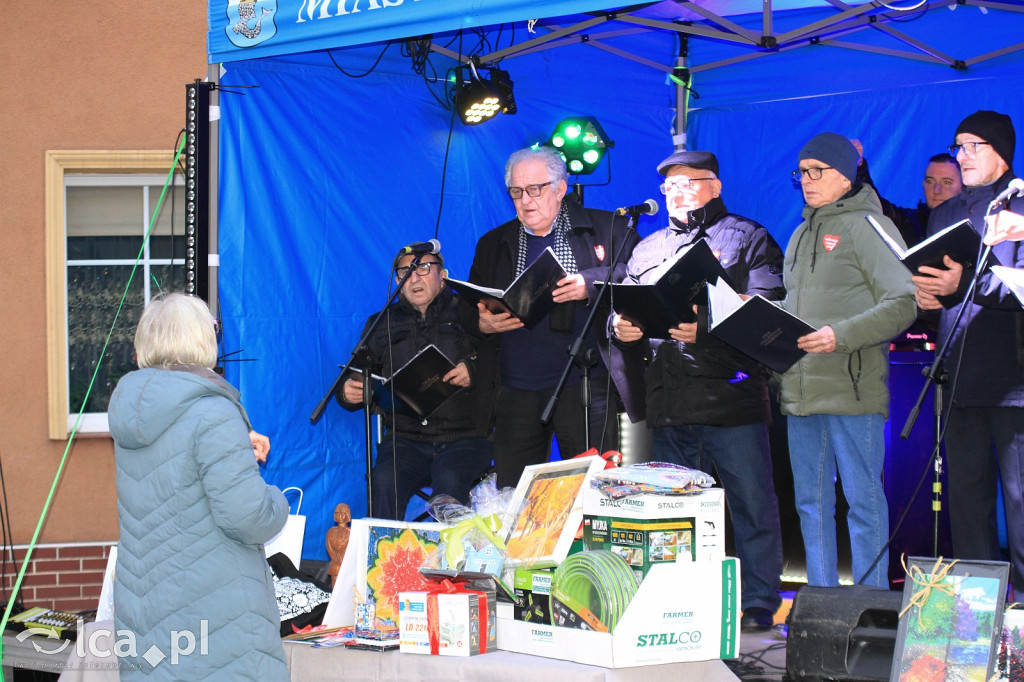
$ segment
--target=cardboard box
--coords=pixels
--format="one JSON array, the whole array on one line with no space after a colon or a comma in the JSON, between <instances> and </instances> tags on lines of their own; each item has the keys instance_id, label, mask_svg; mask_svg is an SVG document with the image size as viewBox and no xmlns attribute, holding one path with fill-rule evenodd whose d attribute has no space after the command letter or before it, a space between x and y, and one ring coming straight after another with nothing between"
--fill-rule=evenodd
<instances>
[{"instance_id":1,"label":"cardboard box","mask_svg":"<svg viewBox=\"0 0 1024 682\"><path fill-rule=\"evenodd\" d=\"M514 576L514 596L513 617L517 620L549 624L551 620L550 590L554 569L530 569L516 568Z\"/></svg>"},{"instance_id":2,"label":"cardboard box","mask_svg":"<svg viewBox=\"0 0 1024 682\"><path fill-rule=\"evenodd\" d=\"M494 591L464 591L455 593L437 592L404 592L399 595L400 651L406 653L448 656L470 656L495 650L496 644L496 600Z\"/></svg>"},{"instance_id":3,"label":"cardboard box","mask_svg":"<svg viewBox=\"0 0 1024 682\"><path fill-rule=\"evenodd\" d=\"M724 490L713 488L696 494L684 496L643 495L615 500L604 497L598 490L590 489L584 492L584 545L590 550L601 549L610 550L624 558L642 580L652 565L682 561L719 561L725 557L724 519L725 507Z\"/></svg>"},{"instance_id":4,"label":"cardboard box","mask_svg":"<svg viewBox=\"0 0 1024 682\"><path fill-rule=\"evenodd\" d=\"M530 623L502 618L498 619L498 648L505 650L611 668L668 663L734 658L738 655L740 607L739 561L728 557L724 560L654 564L613 632L605 633Z\"/></svg>"},{"instance_id":5,"label":"cardboard box","mask_svg":"<svg viewBox=\"0 0 1024 682\"><path fill-rule=\"evenodd\" d=\"M404 653L423 654L429 655L431 651L431 645L428 627L428 592L402 592L399 596L399 611L400 651Z\"/></svg>"}]
</instances>

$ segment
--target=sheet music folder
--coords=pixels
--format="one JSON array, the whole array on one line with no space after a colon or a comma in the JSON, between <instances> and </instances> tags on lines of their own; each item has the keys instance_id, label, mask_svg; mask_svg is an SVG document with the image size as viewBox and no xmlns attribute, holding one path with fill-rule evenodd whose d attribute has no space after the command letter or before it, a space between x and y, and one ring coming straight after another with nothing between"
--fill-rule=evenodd
<instances>
[{"instance_id":1,"label":"sheet music folder","mask_svg":"<svg viewBox=\"0 0 1024 682\"><path fill-rule=\"evenodd\" d=\"M509 313L521 320L526 328L531 329L545 317L556 305L552 297L552 293L558 282L566 276L566 271L555 255L551 247L547 247L544 252L519 275L504 291L449 278L446 280L459 294L462 298L474 304L481 302L493 313Z\"/></svg>"},{"instance_id":2,"label":"sheet music folder","mask_svg":"<svg viewBox=\"0 0 1024 682\"><path fill-rule=\"evenodd\" d=\"M725 282L708 283L709 332L715 336L776 372L784 373L807 353L797 346L797 339L816 330L811 325L758 295L752 296L745 301Z\"/></svg>"},{"instance_id":3,"label":"sheet music folder","mask_svg":"<svg viewBox=\"0 0 1024 682\"><path fill-rule=\"evenodd\" d=\"M443 381L443 376L456 366L436 345L430 344L395 372L390 379L371 373L373 384L372 388L378 406L384 411L397 410L424 419L428 417L462 388Z\"/></svg>"},{"instance_id":4,"label":"sheet music folder","mask_svg":"<svg viewBox=\"0 0 1024 682\"><path fill-rule=\"evenodd\" d=\"M867 221L911 273L916 274L921 266L927 266L947 270L943 262L943 256L948 255L955 261L964 265L965 269L972 268L979 254L981 239L979 234L974 229L968 218L947 227L918 244L905 250L884 230L874 217L869 215L865 217Z\"/></svg>"},{"instance_id":5,"label":"sheet music folder","mask_svg":"<svg viewBox=\"0 0 1024 682\"><path fill-rule=\"evenodd\" d=\"M616 313L641 328L648 337L664 339L670 338L668 330L682 323L692 323L696 318L692 305L704 305L707 301L707 282L719 279L729 282L727 275L705 240L701 239L650 271L650 284L639 284L631 282L615 283L611 285L612 306Z\"/></svg>"}]
</instances>

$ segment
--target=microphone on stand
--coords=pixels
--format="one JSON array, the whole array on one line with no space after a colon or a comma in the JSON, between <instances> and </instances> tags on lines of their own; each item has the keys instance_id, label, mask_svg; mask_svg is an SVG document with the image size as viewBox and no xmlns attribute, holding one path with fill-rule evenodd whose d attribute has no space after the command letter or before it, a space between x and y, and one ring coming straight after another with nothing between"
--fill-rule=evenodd
<instances>
[{"instance_id":1,"label":"microphone on stand","mask_svg":"<svg viewBox=\"0 0 1024 682\"><path fill-rule=\"evenodd\" d=\"M419 242L410 244L402 248L402 251L407 254L417 254L421 255L432 254L438 254L441 249L441 243L436 239L432 239L427 242Z\"/></svg>"},{"instance_id":2,"label":"microphone on stand","mask_svg":"<svg viewBox=\"0 0 1024 682\"><path fill-rule=\"evenodd\" d=\"M1009 184L1007 188L1001 193L990 203L989 210L998 204L1006 201L1016 195L1024 195L1024 179L1018 178L1014 178Z\"/></svg>"},{"instance_id":3,"label":"microphone on stand","mask_svg":"<svg viewBox=\"0 0 1024 682\"><path fill-rule=\"evenodd\" d=\"M637 216L642 215L653 215L657 214L659 207L658 203L652 199L648 199L640 204L616 209L615 214L620 216L629 215Z\"/></svg>"}]
</instances>

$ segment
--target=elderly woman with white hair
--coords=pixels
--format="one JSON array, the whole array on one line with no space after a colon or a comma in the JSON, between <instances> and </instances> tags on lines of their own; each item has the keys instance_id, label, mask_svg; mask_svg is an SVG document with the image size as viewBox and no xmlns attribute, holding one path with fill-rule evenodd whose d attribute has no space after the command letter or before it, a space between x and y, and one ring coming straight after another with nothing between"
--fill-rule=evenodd
<instances>
[{"instance_id":1,"label":"elderly woman with white hair","mask_svg":"<svg viewBox=\"0 0 1024 682\"><path fill-rule=\"evenodd\" d=\"M116 630L133 632L134 646L121 654L121 679L172 680L231 679L289 680L289 674L279 634L280 621L273 584L262 545L283 529L289 508L282 492L262 480L253 453L270 445L252 431L237 391L213 371L217 356L215 321L203 300L178 293L155 298L144 310L136 330L135 347L139 370L123 376L115 389L107 412L115 445L120 540L115 577L114 605Z\"/></svg>"}]
</instances>

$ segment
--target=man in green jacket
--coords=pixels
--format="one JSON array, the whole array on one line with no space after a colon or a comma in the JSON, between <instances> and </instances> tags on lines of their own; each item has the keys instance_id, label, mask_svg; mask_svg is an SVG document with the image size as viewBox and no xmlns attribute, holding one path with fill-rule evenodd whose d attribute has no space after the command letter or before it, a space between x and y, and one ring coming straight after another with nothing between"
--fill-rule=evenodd
<instances>
[{"instance_id":1,"label":"man in green jacket","mask_svg":"<svg viewBox=\"0 0 1024 682\"><path fill-rule=\"evenodd\" d=\"M893 223L884 216L875 190L855 182L859 153L843 135L823 132L810 140L799 153L799 169L792 174L800 180L805 201L804 222L794 231L786 250L783 274L787 292L783 307L818 329L797 341L808 354L782 376L780 403L787 422L796 501L807 558L808 585L838 586L835 520L835 485L837 472L850 508L848 520L854 578L858 583L887 588L888 555L883 551L888 535L888 514L881 477L885 454L884 424L888 414L888 341L915 321L916 309L910 275L865 220L869 215L879 222L897 242L903 241Z\"/></svg>"}]
</instances>

